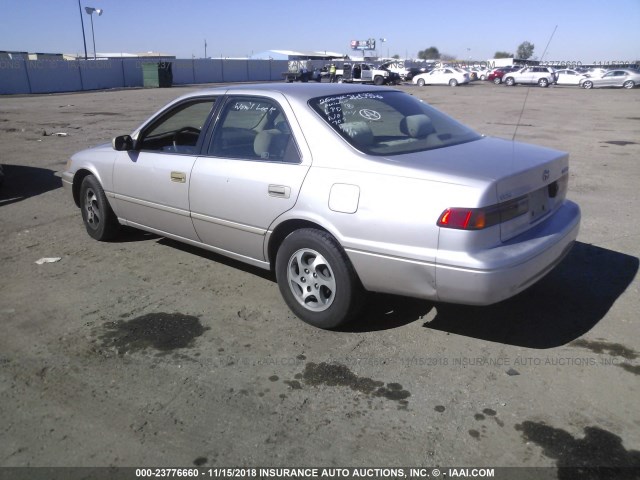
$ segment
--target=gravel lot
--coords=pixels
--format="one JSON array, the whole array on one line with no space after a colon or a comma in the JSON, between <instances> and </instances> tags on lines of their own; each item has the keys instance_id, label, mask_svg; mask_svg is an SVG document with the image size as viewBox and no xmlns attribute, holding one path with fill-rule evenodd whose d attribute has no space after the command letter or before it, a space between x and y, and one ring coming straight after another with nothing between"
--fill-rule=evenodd
<instances>
[{"instance_id":1,"label":"gravel lot","mask_svg":"<svg viewBox=\"0 0 640 480\"><path fill-rule=\"evenodd\" d=\"M586 90L570 87L508 87L479 82L462 88L399 86L483 133L510 139L520 118L516 139L571 152L570 198L582 206L583 218L579 241L565 261L541 282L510 301L484 308L434 304L399 297L372 295L361 322L342 332L321 331L300 322L287 309L271 274L150 234L127 230L113 243L94 242L85 232L79 212L55 175L73 152L130 131L170 99L196 88L150 89L0 98L0 139L6 178L0 193L0 466L505 466L640 466L640 339L638 335L640 231L640 90ZM56 263L35 264L41 257L61 257Z\"/></svg>"}]
</instances>

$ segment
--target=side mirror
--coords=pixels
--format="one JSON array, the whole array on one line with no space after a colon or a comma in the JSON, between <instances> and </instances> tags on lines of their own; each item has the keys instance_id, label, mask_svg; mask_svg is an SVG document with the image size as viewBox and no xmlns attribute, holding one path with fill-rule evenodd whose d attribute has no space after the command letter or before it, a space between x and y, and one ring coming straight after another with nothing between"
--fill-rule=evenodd
<instances>
[{"instance_id":1,"label":"side mirror","mask_svg":"<svg viewBox=\"0 0 640 480\"><path fill-rule=\"evenodd\" d=\"M112 142L112 146L114 150L119 151L128 151L134 149L134 144L133 140L130 135L122 135L113 138Z\"/></svg>"}]
</instances>

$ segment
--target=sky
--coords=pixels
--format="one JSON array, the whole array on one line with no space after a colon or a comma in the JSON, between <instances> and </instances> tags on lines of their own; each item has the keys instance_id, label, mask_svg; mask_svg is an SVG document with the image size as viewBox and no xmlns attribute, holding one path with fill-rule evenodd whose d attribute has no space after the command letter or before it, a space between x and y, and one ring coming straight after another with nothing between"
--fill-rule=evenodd
<instances>
[{"instance_id":1,"label":"sky","mask_svg":"<svg viewBox=\"0 0 640 480\"><path fill-rule=\"evenodd\" d=\"M520 43L527 40L535 45L534 57L545 60L589 63L634 61L640 59L640 0L538 0L526 2L510 0L411 0L392 1L361 0L80 0L89 55L93 50L90 20L83 8L87 6L104 9L103 16L93 16L97 52L137 53L149 51L160 52L182 58L205 57L204 43L207 42L207 57L244 57L268 50L330 51L350 54L350 40L376 39L378 56L399 55L403 58L416 58L419 51L434 46L440 51L462 60L488 60L497 51L515 52ZM21 51L47 53L84 53L78 0L0 0L0 51ZM547 42L550 46L542 58Z\"/></svg>"}]
</instances>

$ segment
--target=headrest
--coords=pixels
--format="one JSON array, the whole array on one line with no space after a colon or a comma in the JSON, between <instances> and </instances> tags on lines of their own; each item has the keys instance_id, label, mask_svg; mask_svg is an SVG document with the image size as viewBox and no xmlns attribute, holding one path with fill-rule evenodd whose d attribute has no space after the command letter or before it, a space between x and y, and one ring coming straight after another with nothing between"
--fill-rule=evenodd
<instances>
[{"instance_id":1,"label":"headrest","mask_svg":"<svg viewBox=\"0 0 640 480\"><path fill-rule=\"evenodd\" d=\"M414 138L423 138L435 132L431 119L423 114L417 114L415 115L410 115L402 119L400 123L400 129L402 133Z\"/></svg>"},{"instance_id":2,"label":"headrest","mask_svg":"<svg viewBox=\"0 0 640 480\"><path fill-rule=\"evenodd\" d=\"M263 130L257 134L254 140L254 152L259 157L266 160L273 157L277 157L282 158L283 154L283 140L285 136L282 132L276 129L270 129L268 130Z\"/></svg>"}]
</instances>

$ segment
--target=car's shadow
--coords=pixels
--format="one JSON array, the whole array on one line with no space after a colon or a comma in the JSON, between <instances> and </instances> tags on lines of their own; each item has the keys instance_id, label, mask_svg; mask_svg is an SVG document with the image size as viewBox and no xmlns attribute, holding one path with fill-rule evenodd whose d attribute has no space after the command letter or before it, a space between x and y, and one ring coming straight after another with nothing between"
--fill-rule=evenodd
<instances>
[{"instance_id":1,"label":"car's shadow","mask_svg":"<svg viewBox=\"0 0 640 480\"><path fill-rule=\"evenodd\" d=\"M252 274L261 278L276 282L275 276L271 271L256 267L207 250L167 238L161 236L159 243L200 257L206 259L237 269L241 270L247 273Z\"/></svg>"},{"instance_id":2,"label":"car's shadow","mask_svg":"<svg viewBox=\"0 0 640 480\"><path fill-rule=\"evenodd\" d=\"M437 330L493 342L538 349L552 348L567 344L588 332L601 320L634 280L640 265L640 260L635 257L577 241L571 252L558 267L536 284L524 292L510 299L495 305L480 307L435 303L406 297L371 293L366 296L366 303L360 318L338 330L347 333L370 332L398 328L421 319L434 310L435 314L433 319L424 323L425 331ZM275 277L272 272L248 265L221 255L165 238L160 238L159 243L247 272L275 283Z\"/></svg>"},{"instance_id":3,"label":"car's shadow","mask_svg":"<svg viewBox=\"0 0 640 480\"><path fill-rule=\"evenodd\" d=\"M495 342L538 349L545 349L564 345L580 337L594 327L607 313L616 301L627 289L637 274L640 262L638 258L585 243L577 242L569 255L557 268L532 287L513 298L495 305L486 307L475 307L440 304L436 306L437 314L433 320L423 324L426 329L438 330Z\"/></svg>"},{"instance_id":4,"label":"car's shadow","mask_svg":"<svg viewBox=\"0 0 640 480\"><path fill-rule=\"evenodd\" d=\"M0 188L0 206L6 206L47 192L61 187L62 183L61 179L55 176L55 171L43 168L3 164L4 177L2 185Z\"/></svg>"}]
</instances>

